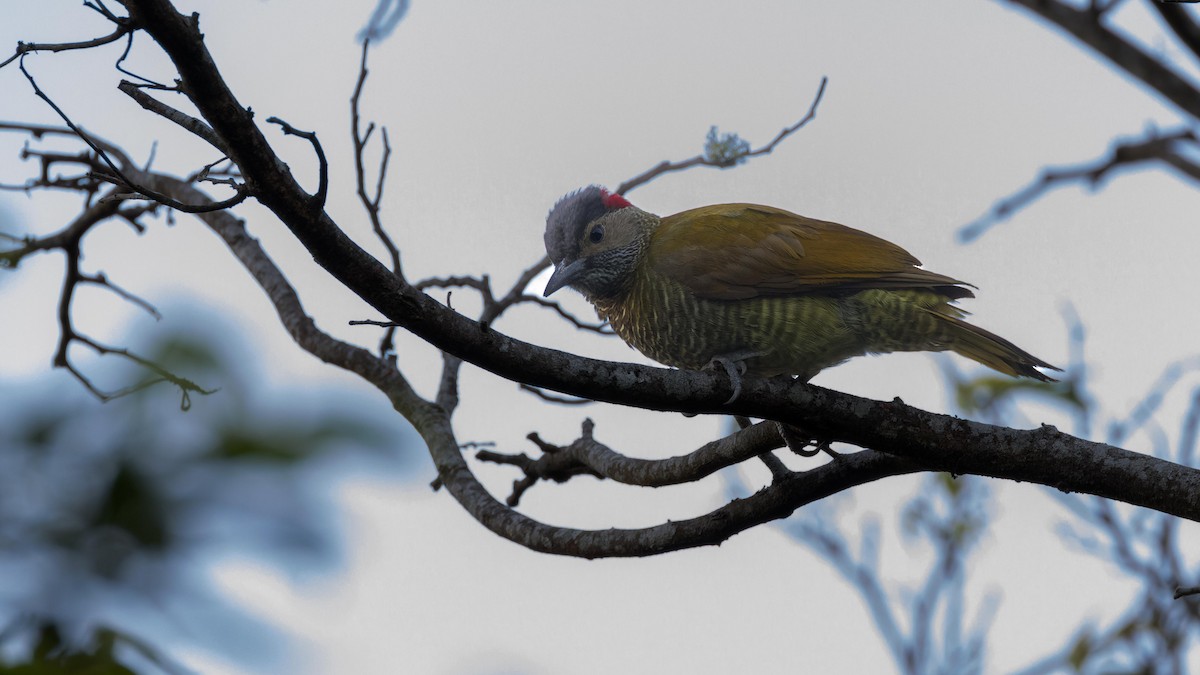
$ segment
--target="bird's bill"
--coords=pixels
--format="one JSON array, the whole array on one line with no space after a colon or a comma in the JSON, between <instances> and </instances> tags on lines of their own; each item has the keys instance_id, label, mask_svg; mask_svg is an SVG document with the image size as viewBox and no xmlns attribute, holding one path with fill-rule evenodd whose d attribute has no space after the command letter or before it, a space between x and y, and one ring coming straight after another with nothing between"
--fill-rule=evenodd
<instances>
[{"instance_id":1,"label":"bird's bill","mask_svg":"<svg viewBox=\"0 0 1200 675\"><path fill-rule=\"evenodd\" d=\"M583 260L576 260L569 262L565 261L557 265L554 272L549 280L543 293L544 297L548 297L556 291L569 284L583 271Z\"/></svg>"}]
</instances>

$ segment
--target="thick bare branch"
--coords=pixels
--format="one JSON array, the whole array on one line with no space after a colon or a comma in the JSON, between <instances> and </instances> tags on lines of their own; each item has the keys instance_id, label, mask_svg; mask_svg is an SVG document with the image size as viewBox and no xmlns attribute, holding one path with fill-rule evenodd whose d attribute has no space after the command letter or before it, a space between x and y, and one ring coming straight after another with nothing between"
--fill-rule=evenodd
<instances>
[{"instance_id":1,"label":"thick bare branch","mask_svg":"<svg viewBox=\"0 0 1200 675\"><path fill-rule=\"evenodd\" d=\"M1200 25L1184 5L1150 0L1146 3L1162 17L1167 26L1172 30L1183 45L1192 53L1193 57L1200 59Z\"/></svg>"}]
</instances>

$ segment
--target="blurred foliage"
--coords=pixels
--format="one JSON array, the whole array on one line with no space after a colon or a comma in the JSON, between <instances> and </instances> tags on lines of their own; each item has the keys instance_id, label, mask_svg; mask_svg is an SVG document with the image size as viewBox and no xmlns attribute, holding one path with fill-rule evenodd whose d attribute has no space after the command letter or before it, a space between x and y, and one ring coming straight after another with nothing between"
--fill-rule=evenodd
<instances>
[{"instance_id":1,"label":"blurred foliage","mask_svg":"<svg viewBox=\"0 0 1200 675\"><path fill-rule=\"evenodd\" d=\"M37 639L27 660L19 664L8 664L0 659L0 674L9 675L134 675L135 671L121 664L115 653L120 634L100 629L87 644L72 646L65 644L56 625L52 623L45 623L36 627Z\"/></svg>"},{"instance_id":2,"label":"blurred foliage","mask_svg":"<svg viewBox=\"0 0 1200 675\"><path fill-rule=\"evenodd\" d=\"M971 416L991 416L1004 415L1002 411L1007 405L1017 403L1021 397L1028 395L1042 397L1048 402L1061 404L1076 412L1085 411L1090 403L1081 389L1082 384L1076 377L1064 377L1056 382L1042 382L1029 379L985 374L970 378L963 376L952 370L946 369L956 408L964 414Z\"/></svg>"},{"instance_id":3,"label":"blurred foliage","mask_svg":"<svg viewBox=\"0 0 1200 675\"><path fill-rule=\"evenodd\" d=\"M1151 510L1119 504L1097 497L1046 490L1046 494L1065 509L1056 529L1066 545L1105 561L1115 569L1114 583L1133 584L1136 590L1122 614L1104 625L1082 624L1065 644L1023 670L1023 675L1063 672L1180 674L1188 672L1189 647L1200 640L1200 606L1190 598L1174 599L1175 588L1195 585L1200 576L1200 563L1181 546L1180 519ZM1029 424L1021 409L1031 403L1050 404L1061 414L1065 415L1077 435L1123 447L1148 446L1152 455L1188 466L1194 466L1197 440L1200 435L1200 385L1187 392L1180 391L1190 375L1200 371L1200 356L1170 362L1127 414L1114 415L1107 412L1088 386L1089 370L1084 355L1086 334L1079 319L1069 307L1066 313L1071 341L1071 364L1058 383L1005 382L988 374L970 377L948 368L948 379L961 412L1005 427ZM1183 411L1176 435L1165 432L1168 405L1179 405Z\"/></svg>"},{"instance_id":4,"label":"blurred foliage","mask_svg":"<svg viewBox=\"0 0 1200 675\"><path fill-rule=\"evenodd\" d=\"M852 526L843 525L840 510L852 499L849 492L811 504L780 524L783 532L822 558L860 595L899 672L914 675L933 673L968 675L985 672L987 636L998 605L998 597L990 593L973 613L968 611L965 593L968 561L982 539L991 516L987 480L974 476L955 477L945 473L932 473L921 477L918 489L900 511L900 527L906 543L933 553L914 583L894 583L881 563L882 527L879 515L865 514Z\"/></svg>"},{"instance_id":5,"label":"blurred foliage","mask_svg":"<svg viewBox=\"0 0 1200 675\"><path fill-rule=\"evenodd\" d=\"M924 481L925 487L901 509L901 531L910 541L929 542L935 549L950 548L961 550L964 554L972 549L986 528L989 519L987 510L988 502L985 482L969 476L956 477L945 472L932 474Z\"/></svg>"},{"instance_id":6,"label":"blurred foliage","mask_svg":"<svg viewBox=\"0 0 1200 675\"><path fill-rule=\"evenodd\" d=\"M142 350L171 370L221 388L215 394L195 398L191 412L180 412L176 395L165 384L104 404L89 397L73 380L51 377L20 383L0 382L0 673L95 673L170 672L167 659L134 634L154 633L150 641L165 640L154 614L203 621L210 630L189 626L184 638L201 642L201 647L252 661L271 649L272 632L211 589L205 566L222 557L254 555L282 572L297 574L314 565L327 568L337 559L336 523L328 497L335 480L349 471L346 461L356 456L395 469L405 468L398 450L415 441L400 417L337 391L268 391L254 365L228 339L234 332L207 318ZM121 366L103 375L120 378L132 375ZM244 644L225 644L221 634L238 638Z\"/></svg>"},{"instance_id":7,"label":"blurred foliage","mask_svg":"<svg viewBox=\"0 0 1200 675\"><path fill-rule=\"evenodd\" d=\"M984 673L989 628L999 600L989 594L968 623L966 587L971 558L991 523L991 499L986 478L939 473L922 476L920 490L899 508L898 526L906 543L929 548L934 555L915 583L899 584L880 563L881 516L866 513L850 525L837 510L853 497L846 493L809 505L781 524L782 530L835 568L863 600L900 673ZM1064 508L1056 529L1066 545L1107 562L1113 569L1113 589L1135 587L1126 609L1105 624L1080 624L1063 643L1018 672L1024 675L1059 673L1186 673L1192 645L1200 643L1200 604L1193 598L1173 599L1175 588L1200 585L1200 563L1181 544L1179 518L1094 497L1046 489L1045 493ZM942 361L951 398L959 414L1001 426L1032 427L1031 419L1065 419L1076 435L1094 439L1125 447L1149 446L1154 455L1193 467L1200 438L1200 384L1182 393L1183 385L1200 373L1200 355L1170 363L1126 415L1108 414L1090 388L1083 325L1069 306L1066 310L1071 360L1058 383L1001 377L979 368L974 375L959 371L949 358ZM1175 435L1164 431L1172 423L1176 408L1182 409Z\"/></svg>"},{"instance_id":8,"label":"blurred foliage","mask_svg":"<svg viewBox=\"0 0 1200 675\"><path fill-rule=\"evenodd\" d=\"M6 206L5 201L8 197L0 194L0 248L9 248L13 245L21 242L25 234L11 211ZM14 261L10 261L0 256L0 287L11 277L3 272L12 270L16 266Z\"/></svg>"}]
</instances>

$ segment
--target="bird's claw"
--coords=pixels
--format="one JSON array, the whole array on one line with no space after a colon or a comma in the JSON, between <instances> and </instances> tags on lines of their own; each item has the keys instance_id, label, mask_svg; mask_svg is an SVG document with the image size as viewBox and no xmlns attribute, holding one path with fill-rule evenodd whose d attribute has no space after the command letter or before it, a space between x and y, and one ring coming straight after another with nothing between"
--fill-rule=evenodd
<instances>
[{"instance_id":1,"label":"bird's claw","mask_svg":"<svg viewBox=\"0 0 1200 675\"><path fill-rule=\"evenodd\" d=\"M814 439L800 429L792 425L776 422L779 432L787 447L794 453L802 457L815 457L823 452L830 455L835 461L841 455L830 448L830 442Z\"/></svg>"},{"instance_id":2,"label":"bird's claw","mask_svg":"<svg viewBox=\"0 0 1200 675\"><path fill-rule=\"evenodd\" d=\"M735 361L723 356L717 356L710 360L709 367L722 366L730 379L733 391L731 397L726 401L724 405L729 405L736 401L739 397L741 393L742 377L746 371L746 366L745 362L740 360Z\"/></svg>"}]
</instances>

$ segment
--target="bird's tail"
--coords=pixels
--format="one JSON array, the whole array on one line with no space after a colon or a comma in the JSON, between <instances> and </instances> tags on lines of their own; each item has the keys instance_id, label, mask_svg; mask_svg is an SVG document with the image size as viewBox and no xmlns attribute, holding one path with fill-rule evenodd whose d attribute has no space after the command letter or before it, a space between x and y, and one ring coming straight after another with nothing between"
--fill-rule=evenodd
<instances>
[{"instance_id":1,"label":"bird's tail","mask_svg":"<svg viewBox=\"0 0 1200 675\"><path fill-rule=\"evenodd\" d=\"M933 312L948 330L948 345L951 350L1001 373L1013 376L1023 376L1046 382L1057 381L1037 369L1039 368L1056 371L1060 369L1028 353L1009 341L988 331L954 317L938 312Z\"/></svg>"}]
</instances>

